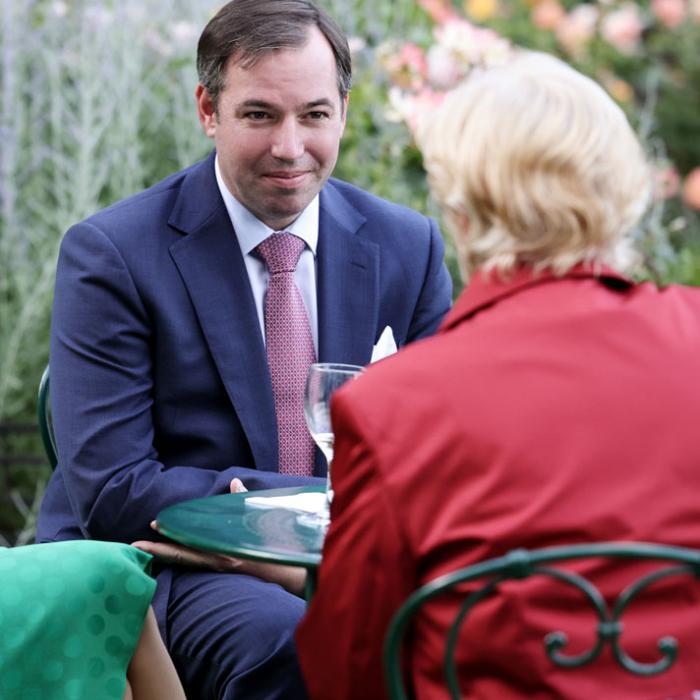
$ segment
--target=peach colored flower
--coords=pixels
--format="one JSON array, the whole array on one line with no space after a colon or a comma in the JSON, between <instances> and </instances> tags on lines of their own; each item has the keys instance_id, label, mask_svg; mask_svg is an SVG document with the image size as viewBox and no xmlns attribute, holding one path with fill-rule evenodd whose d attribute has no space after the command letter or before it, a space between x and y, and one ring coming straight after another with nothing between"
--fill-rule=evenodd
<instances>
[{"instance_id":1,"label":"peach colored flower","mask_svg":"<svg viewBox=\"0 0 700 700\"><path fill-rule=\"evenodd\" d=\"M491 18L497 14L498 10L498 0L465 0L464 5L463 4L465 12L472 18L477 21L483 21Z\"/></svg>"},{"instance_id":2,"label":"peach colored flower","mask_svg":"<svg viewBox=\"0 0 700 700\"><path fill-rule=\"evenodd\" d=\"M629 55L636 52L643 27L639 8L634 2L626 2L617 9L607 14L603 19L601 29L602 36L621 53Z\"/></svg>"},{"instance_id":3,"label":"peach colored flower","mask_svg":"<svg viewBox=\"0 0 700 700\"><path fill-rule=\"evenodd\" d=\"M599 75L600 82L609 94L619 103L627 103L631 102L634 96L634 92L631 85L614 74L606 71Z\"/></svg>"},{"instance_id":4,"label":"peach colored flower","mask_svg":"<svg viewBox=\"0 0 700 700\"><path fill-rule=\"evenodd\" d=\"M685 0L652 0L651 5L651 10L661 24L671 29L675 28L684 22L688 14Z\"/></svg>"},{"instance_id":5,"label":"peach colored flower","mask_svg":"<svg viewBox=\"0 0 700 700\"><path fill-rule=\"evenodd\" d=\"M690 0L690 6L691 14L695 21L700 23L700 0Z\"/></svg>"},{"instance_id":6,"label":"peach colored flower","mask_svg":"<svg viewBox=\"0 0 700 700\"><path fill-rule=\"evenodd\" d=\"M564 17L556 28L555 33L558 40L567 51L572 54L580 54L594 34L599 16L598 8L590 4L583 4L576 7Z\"/></svg>"},{"instance_id":7,"label":"peach colored flower","mask_svg":"<svg viewBox=\"0 0 700 700\"><path fill-rule=\"evenodd\" d=\"M664 167L659 167L655 170L654 177L655 182L654 189L654 199L658 201L668 199L677 195L680 190L680 179L677 169L672 165L667 165Z\"/></svg>"},{"instance_id":8,"label":"peach colored flower","mask_svg":"<svg viewBox=\"0 0 700 700\"><path fill-rule=\"evenodd\" d=\"M424 9L426 10L435 23L441 23L457 18L457 14L454 9L451 3L451 0L418 0L418 4Z\"/></svg>"},{"instance_id":9,"label":"peach colored flower","mask_svg":"<svg viewBox=\"0 0 700 700\"><path fill-rule=\"evenodd\" d=\"M540 29L554 30L562 21L567 14L558 0L544 0L536 5L532 10L531 15L533 24Z\"/></svg>"},{"instance_id":10,"label":"peach colored flower","mask_svg":"<svg viewBox=\"0 0 700 700\"><path fill-rule=\"evenodd\" d=\"M687 176L684 183L682 196L686 205L693 209L700 211L700 167L695 167Z\"/></svg>"}]
</instances>

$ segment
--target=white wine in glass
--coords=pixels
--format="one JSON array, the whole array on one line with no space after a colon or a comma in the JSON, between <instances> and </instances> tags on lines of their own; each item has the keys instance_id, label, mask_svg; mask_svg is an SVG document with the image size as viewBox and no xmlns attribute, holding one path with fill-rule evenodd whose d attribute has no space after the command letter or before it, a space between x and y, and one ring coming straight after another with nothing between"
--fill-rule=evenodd
<instances>
[{"instance_id":1,"label":"white wine in glass","mask_svg":"<svg viewBox=\"0 0 700 700\"><path fill-rule=\"evenodd\" d=\"M315 433L311 430L312 437L324 455L329 466L331 462L334 454L334 432L327 432Z\"/></svg>"},{"instance_id":2,"label":"white wine in glass","mask_svg":"<svg viewBox=\"0 0 700 700\"><path fill-rule=\"evenodd\" d=\"M326 526L330 520L329 507L333 494L331 479L331 466L333 455L334 433L331 425L330 410L330 403L333 392L349 380L354 378L364 371L363 367L345 364L323 363L315 363L310 366L306 385L304 411L308 428L312 437L325 456L328 468L327 473L327 497L324 508L321 512L304 517L304 524Z\"/></svg>"}]
</instances>

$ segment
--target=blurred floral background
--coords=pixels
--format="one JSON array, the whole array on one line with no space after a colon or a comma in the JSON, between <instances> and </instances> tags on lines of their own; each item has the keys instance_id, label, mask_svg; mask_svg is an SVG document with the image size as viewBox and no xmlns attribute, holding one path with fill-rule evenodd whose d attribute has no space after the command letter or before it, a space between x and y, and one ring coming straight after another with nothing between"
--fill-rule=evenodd
<instances>
[{"instance_id":1,"label":"blurred floral background","mask_svg":"<svg viewBox=\"0 0 700 700\"><path fill-rule=\"evenodd\" d=\"M0 5L0 489L0 544L21 544L32 540L35 514L49 471L35 428L36 390L47 356L54 269L59 241L67 227L98 209L139 190L206 155L211 144L201 133L194 110L195 50L198 33L222 3L209 0L4 0ZM380 195L435 215L412 132L421 117L474 68L501 61L521 46L555 53L600 82L625 111L644 142L656 172L657 188L653 207L637 234L646 257L645 275L663 283L674 281L700 285L700 0L599 0L595 2L551 0L320 0L351 37L355 76L347 128L336 174ZM453 256L448 246L448 263L459 289Z\"/></svg>"}]
</instances>

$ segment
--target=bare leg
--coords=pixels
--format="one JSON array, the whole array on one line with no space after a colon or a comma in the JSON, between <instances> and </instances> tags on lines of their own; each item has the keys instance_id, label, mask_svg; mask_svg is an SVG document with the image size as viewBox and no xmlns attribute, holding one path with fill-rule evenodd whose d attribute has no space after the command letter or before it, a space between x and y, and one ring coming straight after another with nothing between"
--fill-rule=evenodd
<instances>
[{"instance_id":1,"label":"bare leg","mask_svg":"<svg viewBox=\"0 0 700 700\"><path fill-rule=\"evenodd\" d=\"M125 700L182 700L186 700L185 694L172 662L159 633L153 609L149 608L142 632L136 649L127 672L128 679Z\"/></svg>"}]
</instances>

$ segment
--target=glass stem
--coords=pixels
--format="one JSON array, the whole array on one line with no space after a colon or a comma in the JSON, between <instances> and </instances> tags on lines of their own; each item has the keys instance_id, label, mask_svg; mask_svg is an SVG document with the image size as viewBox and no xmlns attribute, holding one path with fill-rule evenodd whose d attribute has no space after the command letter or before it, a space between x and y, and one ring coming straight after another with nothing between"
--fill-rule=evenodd
<instances>
[{"instance_id":1,"label":"glass stem","mask_svg":"<svg viewBox=\"0 0 700 700\"><path fill-rule=\"evenodd\" d=\"M326 499L328 510L330 507L330 505L333 499L334 494L331 481L331 461L328 461L327 477L326 490Z\"/></svg>"}]
</instances>

